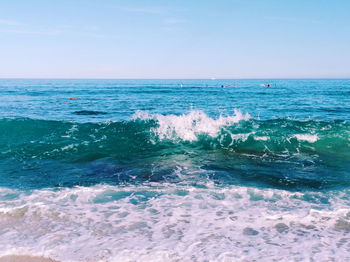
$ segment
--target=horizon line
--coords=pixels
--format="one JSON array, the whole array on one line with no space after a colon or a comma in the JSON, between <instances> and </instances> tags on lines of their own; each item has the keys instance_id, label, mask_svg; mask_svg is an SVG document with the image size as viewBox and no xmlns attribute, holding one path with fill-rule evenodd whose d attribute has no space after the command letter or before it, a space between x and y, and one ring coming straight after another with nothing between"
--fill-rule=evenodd
<instances>
[{"instance_id":1,"label":"horizon line","mask_svg":"<svg viewBox=\"0 0 350 262\"><path fill-rule=\"evenodd\" d=\"M260 77L242 78L187 78L137 78L139 77L133 78L128 78L124 77L118 78L112 78L106 77L108 78L98 77L89 78L79 77L24 77L0 77L0 80L22 80L26 79L31 80L46 80L50 79L55 80L213 80L211 81L220 80L304 80L321 79L330 80L334 79L345 80L350 79L350 77L270 77L272 78L267 77L259 78Z\"/></svg>"}]
</instances>

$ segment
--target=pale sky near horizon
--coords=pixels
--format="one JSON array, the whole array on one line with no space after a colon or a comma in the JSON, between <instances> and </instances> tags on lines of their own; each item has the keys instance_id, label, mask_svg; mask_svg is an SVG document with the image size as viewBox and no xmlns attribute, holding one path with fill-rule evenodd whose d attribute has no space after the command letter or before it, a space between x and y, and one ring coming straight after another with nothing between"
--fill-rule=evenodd
<instances>
[{"instance_id":1,"label":"pale sky near horizon","mask_svg":"<svg viewBox=\"0 0 350 262\"><path fill-rule=\"evenodd\" d=\"M207 1L175 0L171 1L151 0L147 1L89 0L10 0L0 1L0 78L212 78L350 78L350 0L229 0Z\"/></svg>"}]
</instances>

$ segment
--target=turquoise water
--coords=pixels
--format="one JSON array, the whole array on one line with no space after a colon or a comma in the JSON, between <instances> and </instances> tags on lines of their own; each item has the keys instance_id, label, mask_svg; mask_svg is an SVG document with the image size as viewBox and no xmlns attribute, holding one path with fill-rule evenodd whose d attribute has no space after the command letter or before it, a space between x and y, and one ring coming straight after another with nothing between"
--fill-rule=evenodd
<instances>
[{"instance_id":1,"label":"turquoise water","mask_svg":"<svg viewBox=\"0 0 350 262\"><path fill-rule=\"evenodd\" d=\"M102 259L113 261L135 260L140 261L235 261L258 259L264 261L307 261L350 260L350 244L348 236L350 229L350 122L350 80L138 80L69 80L1 79L0 84L0 234L0 254L28 253L48 256L64 261L78 261Z\"/></svg>"}]
</instances>

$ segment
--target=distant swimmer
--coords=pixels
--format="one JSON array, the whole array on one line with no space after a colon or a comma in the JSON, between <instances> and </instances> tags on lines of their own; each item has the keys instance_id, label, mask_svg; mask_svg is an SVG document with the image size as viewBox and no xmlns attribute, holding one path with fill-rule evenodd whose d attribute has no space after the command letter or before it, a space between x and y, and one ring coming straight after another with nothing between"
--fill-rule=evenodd
<instances>
[{"instance_id":1,"label":"distant swimmer","mask_svg":"<svg viewBox=\"0 0 350 262\"><path fill-rule=\"evenodd\" d=\"M266 87L270 87L270 84L267 84Z\"/></svg>"},{"instance_id":2,"label":"distant swimmer","mask_svg":"<svg viewBox=\"0 0 350 262\"><path fill-rule=\"evenodd\" d=\"M73 100L77 100L77 98L75 97L71 97L68 99Z\"/></svg>"}]
</instances>

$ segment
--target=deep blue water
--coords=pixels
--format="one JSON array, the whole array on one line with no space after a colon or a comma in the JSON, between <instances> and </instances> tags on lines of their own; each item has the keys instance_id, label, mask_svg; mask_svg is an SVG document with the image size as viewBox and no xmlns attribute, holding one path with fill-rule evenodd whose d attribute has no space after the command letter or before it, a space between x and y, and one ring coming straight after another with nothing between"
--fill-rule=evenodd
<instances>
[{"instance_id":1,"label":"deep blue water","mask_svg":"<svg viewBox=\"0 0 350 262\"><path fill-rule=\"evenodd\" d=\"M350 80L342 79L282 80L69 80L1 79L0 84L0 94L2 98L0 102L1 116L5 118L10 117L23 117L37 119L86 122L110 120L128 120L138 110L161 114L185 114L191 109L202 110L211 117L221 114L232 114L233 108L238 108L243 112L247 112L255 118L266 119L284 118L303 119L309 119L325 121L334 120L350 120ZM105 115L77 115L73 113L84 110L105 112ZM260 84L271 84L270 88L261 87ZM68 100L69 97L78 97L75 101ZM232 85L226 88L221 88L221 85Z\"/></svg>"}]
</instances>

